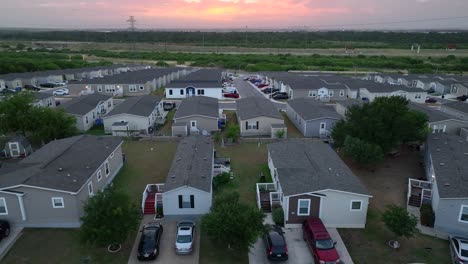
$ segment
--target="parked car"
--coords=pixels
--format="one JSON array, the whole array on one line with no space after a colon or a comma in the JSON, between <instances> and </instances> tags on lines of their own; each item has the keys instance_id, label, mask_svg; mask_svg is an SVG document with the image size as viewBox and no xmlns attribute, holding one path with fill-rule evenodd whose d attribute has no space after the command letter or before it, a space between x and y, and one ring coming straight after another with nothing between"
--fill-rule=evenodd
<instances>
[{"instance_id":1,"label":"parked car","mask_svg":"<svg viewBox=\"0 0 468 264\"><path fill-rule=\"evenodd\" d=\"M280 91L279 90L278 88L273 88L269 87L269 88L262 89L262 92L266 94L270 94L276 92Z\"/></svg>"},{"instance_id":2,"label":"parked car","mask_svg":"<svg viewBox=\"0 0 468 264\"><path fill-rule=\"evenodd\" d=\"M258 88L261 88L269 86L268 84L260 83L256 85Z\"/></svg>"},{"instance_id":3,"label":"parked car","mask_svg":"<svg viewBox=\"0 0 468 264\"><path fill-rule=\"evenodd\" d=\"M276 229L269 230L263 237L264 244L266 249L267 258L270 260L281 260L283 261L288 260L288 251L286 241L283 234L282 230L280 228L276 228Z\"/></svg>"},{"instance_id":4,"label":"parked car","mask_svg":"<svg viewBox=\"0 0 468 264\"><path fill-rule=\"evenodd\" d=\"M55 82L55 84L57 87L64 86L68 83L64 82Z\"/></svg>"},{"instance_id":5,"label":"parked car","mask_svg":"<svg viewBox=\"0 0 468 264\"><path fill-rule=\"evenodd\" d=\"M224 97L229 98L234 98L236 99L240 97L239 93L224 93L224 95L223 93Z\"/></svg>"},{"instance_id":6,"label":"parked car","mask_svg":"<svg viewBox=\"0 0 468 264\"><path fill-rule=\"evenodd\" d=\"M4 220L0 220L0 241L4 238L8 237L10 233L10 225L8 221Z\"/></svg>"},{"instance_id":7,"label":"parked car","mask_svg":"<svg viewBox=\"0 0 468 264\"><path fill-rule=\"evenodd\" d=\"M362 101L366 102L370 102L369 98L365 97L362 97Z\"/></svg>"},{"instance_id":8,"label":"parked car","mask_svg":"<svg viewBox=\"0 0 468 264\"><path fill-rule=\"evenodd\" d=\"M58 89L54 91L53 90L53 95L58 96L56 95L61 95L61 96L65 95L69 95L69 90L65 88L61 88L63 89Z\"/></svg>"},{"instance_id":9,"label":"parked car","mask_svg":"<svg viewBox=\"0 0 468 264\"><path fill-rule=\"evenodd\" d=\"M145 225L144 225L141 231L141 236L138 247L138 251L137 256L138 260L154 260L159 254L159 247L161 238L163 231L163 227L161 223L157 222L151 222Z\"/></svg>"},{"instance_id":10,"label":"parked car","mask_svg":"<svg viewBox=\"0 0 468 264\"><path fill-rule=\"evenodd\" d=\"M175 244L175 248L176 254L189 254L193 251L195 232L195 223L192 221L182 221L177 224L177 232Z\"/></svg>"},{"instance_id":11,"label":"parked car","mask_svg":"<svg viewBox=\"0 0 468 264\"><path fill-rule=\"evenodd\" d=\"M23 88L27 90L38 91L40 91L40 88L34 85L25 84Z\"/></svg>"},{"instance_id":12,"label":"parked car","mask_svg":"<svg viewBox=\"0 0 468 264\"><path fill-rule=\"evenodd\" d=\"M425 103L435 103L438 101L434 98L429 98L425 100Z\"/></svg>"},{"instance_id":13,"label":"parked car","mask_svg":"<svg viewBox=\"0 0 468 264\"><path fill-rule=\"evenodd\" d=\"M468 95L461 95L463 96L458 96L456 99L460 101L466 101L468 99Z\"/></svg>"},{"instance_id":14,"label":"parked car","mask_svg":"<svg viewBox=\"0 0 468 264\"><path fill-rule=\"evenodd\" d=\"M323 263L331 264L335 264L341 263L338 253L335 247L336 243L331 238L320 218L312 217L304 221L302 226L303 232L303 238L308 245L311 252L314 257L316 264Z\"/></svg>"},{"instance_id":15,"label":"parked car","mask_svg":"<svg viewBox=\"0 0 468 264\"><path fill-rule=\"evenodd\" d=\"M289 99L289 97L287 93L285 92L277 92L272 94L272 98L277 100L280 99Z\"/></svg>"},{"instance_id":16,"label":"parked car","mask_svg":"<svg viewBox=\"0 0 468 264\"><path fill-rule=\"evenodd\" d=\"M15 94L17 91L13 89L10 89L6 88L2 90L0 92L1 93L5 95L8 94Z\"/></svg>"},{"instance_id":17,"label":"parked car","mask_svg":"<svg viewBox=\"0 0 468 264\"><path fill-rule=\"evenodd\" d=\"M164 111L168 111L172 110L176 107L176 103L175 102L171 102L168 101L164 102L163 103L163 107Z\"/></svg>"},{"instance_id":18,"label":"parked car","mask_svg":"<svg viewBox=\"0 0 468 264\"><path fill-rule=\"evenodd\" d=\"M54 83L43 83L39 85L40 87L47 88L54 88L58 86Z\"/></svg>"},{"instance_id":19,"label":"parked car","mask_svg":"<svg viewBox=\"0 0 468 264\"><path fill-rule=\"evenodd\" d=\"M449 238L450 242L450 248L454 257L454 263L459 264L467 264L468 262L468 238L455 237L451 237Z\"/></svg>"}]
</instances>

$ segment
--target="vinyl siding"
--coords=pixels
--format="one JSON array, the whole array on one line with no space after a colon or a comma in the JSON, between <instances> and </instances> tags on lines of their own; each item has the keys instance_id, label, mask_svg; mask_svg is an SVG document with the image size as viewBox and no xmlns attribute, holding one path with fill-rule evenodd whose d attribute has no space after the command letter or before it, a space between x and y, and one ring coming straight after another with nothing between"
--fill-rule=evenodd
<instances>
[{"instance_id":1,"label":"vinyl siding","mask_svg":"<svg viewBox=\"0 0 468 264\"><path fill-rule=\"evenodd\" d=\"M200 133L204 130L208 131L209 133L213 132L218 131L218 119L211 118L195 115L193 116L187 117L174 119L174 123L185 123L187 124L189 133L190 133L190 121L196 121L196 125L197 129L199 129Z\"/></svg>"},{"instance_id":2,"label":"vinyl siding","mask_svg":"<svg viewBox=\"0 0 468 264\"><path fill-rule=\"evenodd\" d=\"M240 130L241 136L245 137L252 136L271 136L271 125L276 124L284 124L284 120L275 118L261 116L261 117L242 120L238 117L238 121L240 125ZM257 129L246 129L246 122L253 123L251 124L256 124L257 121L260 127Z\"/></svg>"},{"instance_id":3,"label":"vinyl siding","mask_svg":"<svg viewBox=\"0 0 468 264\"><path fill-rule=\"evenodd\" d=\"M438 208L435 212L435 221L434 228L438 229L452 235L460 236L464 237L468 237L468 223L465 223L458 221L460 212L461 205L468 205L468 198L463 199L440 199Z\"/></svg>"},{"instance_id":4,"label":"vinyl siding","mask_svg":"<svg viewBox=\"0 0 468 264\"><path fill-rule=\"evenodd\" d=\"M190 216L195 216L205 214L209 212L212 204L212 194L207 192L202 191L188 186L186 186L170 191L163 193L163 208L165 217ZM179 208L179 195L194 195L194 208Z\"/></svg>"},{"instance_id":5,"label":"vinyl siding","mask_svg":"<svg viewBox=\"0 0 468 264\"><path fill-rule=\"evenodd\" d=\"M118 122L125 121L129 123L128 126L130 130L134 130L138 131L142 130L147 131L148 127L154 124L154 117L152 120L152 115L146 117L130 115L126 114L121 114L123 115L119 115L108 117L104 117L103 119L104 123L104 127L105 133L112 133L112 124L116 122Z\"/></svg>"},{"instance_id":6,"label":"vinyl siding","mask_svg":"<svg viewBox=\"0 0 468 264\"><path fill-rule=\"evenodd\" d=\"M183 88L166 88L165 90L166 98L171 99L180 99L187 98L187 92L186 87L181 87ZM223 99L222 88L204 88L200 87L200 88L195 87L195 95L193 96L198 96L197 90L204 90L204 92L203 96L205 96L219 99ZM172 95L170 94L169 90L173 90ZM180 90L183 90L183 95L180 94Z\"/></svg>"}]
</instances>

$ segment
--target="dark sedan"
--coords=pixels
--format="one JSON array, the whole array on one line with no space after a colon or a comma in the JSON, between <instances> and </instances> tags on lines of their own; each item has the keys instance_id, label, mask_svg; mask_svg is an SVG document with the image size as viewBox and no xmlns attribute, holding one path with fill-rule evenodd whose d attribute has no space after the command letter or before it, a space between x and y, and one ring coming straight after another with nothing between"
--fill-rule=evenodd
<instances>
[{"instance_id":1,"label":"dark sedan","mask_svg":"<svg viewBox=\"0 0 468 264\"><path fill-rule=\"evenodd\" d=\"M272 88L271 87L263 89L262 88L262 92L266 94L269 94L274 93L279 91L280 90L276 88Z\"/></svg>"},{"instance_id":2,"label":"dark sedan","mask_svg":"<svg viewBox=\"0 0 468 264\"><path fill-rule=\"evenodd\" d=\"M159 248L161 237L163 232L163 228L160 222L150 222L143 227L141 231L142 232L140 240L138 247L138 260L154 260L159 254Z\"/></svg>"},{"instance_id":3,"label":"dark sedan","mask_svg":"<svg viewBox=\"0 0 468 264\"><path fill-rule=\"evenodd\" d=\"M8 221L4 220L0 220L0 241L4 238L9 236L10 232L10 225Z\"/></svg>"},{"instance_id":4,"label":"dark sedan","mask_svg":"<svg viewBox=\"0 0 468 264\"><path fill-rule=\"evenodd\" d=\"M23 88L27 90L38 91L42 90L38 87L33 85L31 85L25 84Z\"/></svg>"},{"instance_id":5,"label":"dark sedan","mask_svg":"<svg viewBox=\"0 0 468 264\"><path fill-rule=\"evenodd\" d=\"M263 239L266 251L267 257L270 260L279 260L283 261L288 260L288 251L286 241L282 232L281 228L278 227L276 228L268 231L263 237Z\"/></svg>"},{"instance_id":6,"label":"dark sedan","mask_svg":"<svg viewBox=\"0 0 468 264\"><path fill-rule=\"evenodd\" d=\"M289 97L287 93L285 92L277 92L272 94L272 98L277 100L280 99L288 99Z\"/></svg>"}]
</instances>

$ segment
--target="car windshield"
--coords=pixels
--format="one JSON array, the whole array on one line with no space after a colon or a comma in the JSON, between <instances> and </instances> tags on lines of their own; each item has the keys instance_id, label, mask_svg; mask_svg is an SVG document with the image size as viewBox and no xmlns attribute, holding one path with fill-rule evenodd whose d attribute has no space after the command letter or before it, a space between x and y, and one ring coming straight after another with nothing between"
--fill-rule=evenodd
<instances>
[{"instance_id":1,"label":"car windshield","mask_svg":"<svg viewBox=\"0 0 468 264\"><path fill-rule=\"evenodd\" d=\"M190 243L192 239L191 235L179 235L177 238L177 243Z\"/></svg>"},{"instance_id":2,"label":"car windshield","mask_svg":"<svg viewBox=\"0 0 468 264\"><path fill-rule=\"evenodd\" d=\"M146 251L150 251L154 250L156 241L155 238L156 230L154 229L148 229L144 231L143 236L143 250Z\"/></svg>"},{"instance_id":3,"label":"car windshield","mask_svg":"<svg viewBox=\"0 0 468 264\"><path fill-rule=\"evenodd\" d=\"M468 250L466 250L462 249L461 252L461 256L467 258L468 258Z\"/></svg>"},{"instance_id":4,"label":"car windshield","mask_svg":"<svg viewBox=\"0 0 468 264\"><path fill-rule=\"evenodd\" d=\"M322 249L327 250L325 249L330 249L334 248L334 244L332 240L330 239L326 239L322 240L316 240L316 248L318 249Z\"/></svg>"}]
</instances>

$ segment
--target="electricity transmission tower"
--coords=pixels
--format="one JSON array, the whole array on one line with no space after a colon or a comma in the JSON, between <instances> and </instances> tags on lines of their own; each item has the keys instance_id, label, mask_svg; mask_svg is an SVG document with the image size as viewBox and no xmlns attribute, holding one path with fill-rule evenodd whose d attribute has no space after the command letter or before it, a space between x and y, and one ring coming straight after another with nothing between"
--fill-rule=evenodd
<instances>
[{"instance_id":1,"label":"electricity transmission tower","mask_svg":"<svg viewBox=\"0 0 468 264\"><path fill-rule=\"evenodd\" d=\"M127 21L129 24L129 30L132 32L128 34L132 37L129 37L130 47L131 51L135 51L135 39L133 39L134 35L134 33L136 30L136 18L135 20L134 16L130 16L130 17Z\"/></svg>"}]
</instances>

